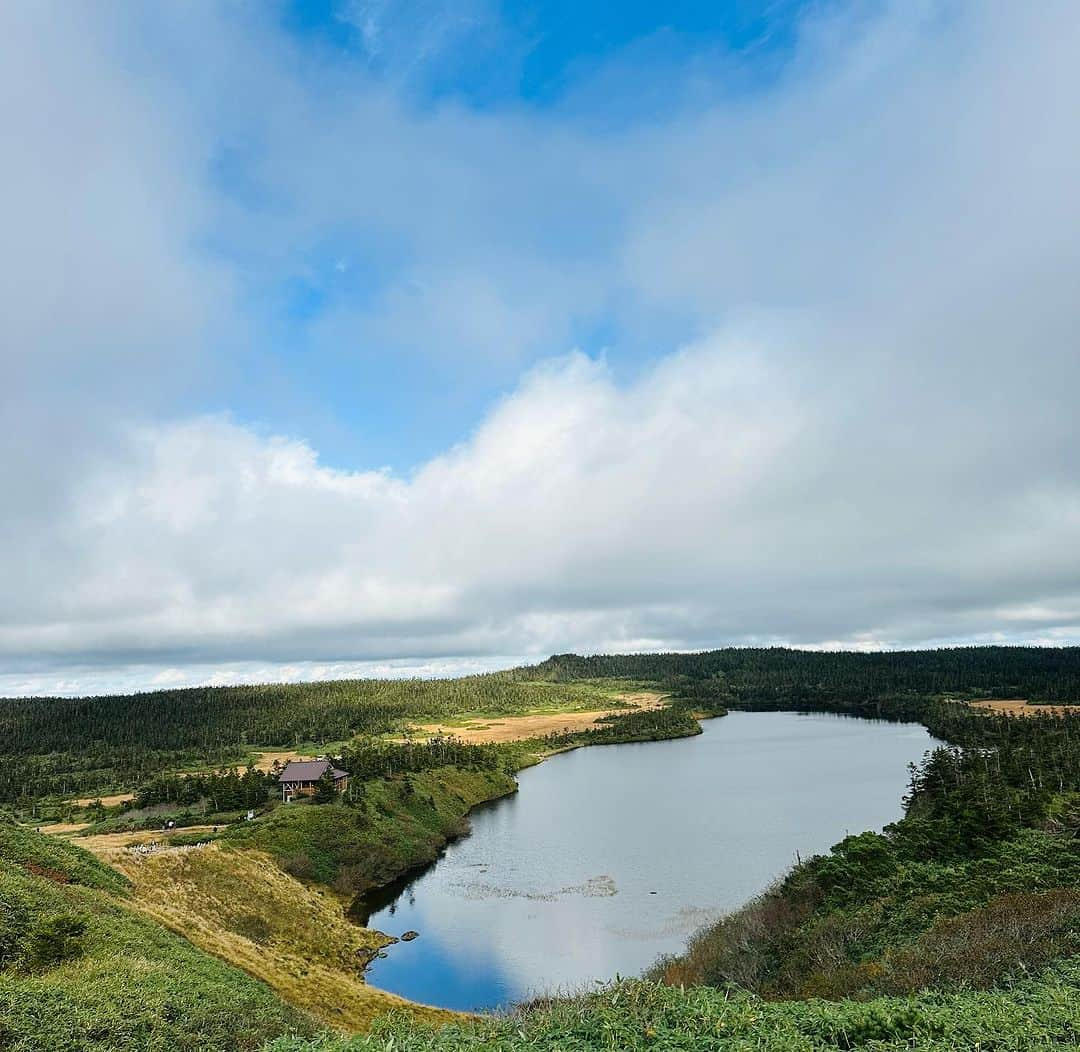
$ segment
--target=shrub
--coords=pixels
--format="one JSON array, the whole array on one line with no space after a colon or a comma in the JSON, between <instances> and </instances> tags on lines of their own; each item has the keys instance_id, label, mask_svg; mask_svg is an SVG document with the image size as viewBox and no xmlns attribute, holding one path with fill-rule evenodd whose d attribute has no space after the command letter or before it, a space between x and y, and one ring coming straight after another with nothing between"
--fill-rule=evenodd
<instances>
[{"instance_id":1,"label":"shrub","mask_svg":"<svg viewBox=\"0 0 1080 1052\"><path fill-rule=\"evenodd\" d=\"M31 922L31 904L22 890L17 886L17 882L6 875L0 866L0 971L18 963L22 958L25 936Z\"/></svg>"},{"instance_id":2,"label":"shrub","mask_svg":"<svg viewBox=\"0 0 1080 1052\"><path fill-rule=\"evenodd\" d=\"M926 1031L928 1021L915 1005L895 1005L887 1003L869 1003L848 1002L817 1018L811 1017L800 1029L823 1043L845 1050L860 1048L872 1042L910 1042L917 1030Z\"/></svg>"},{"instance_id":3,"label":"shrub","mask_svg":"<svg viewBox=\"0 0 1080 1052\"><path fill-rule=\"evenodd\" d=\"M309 856L302 854L295 854L283 858L280 863L282 869L291 876L301 881L311 881L314 877L314 864Z\"/></svg>"},{"instance_id":4,"label":"shrub","mask_svg":"<svg viewBox=\"0 0 1080 1052\"><path fill-rule=\"evenodd\" d=\"M873 985L882 992L902 994L932 986L959 984L988 989L1008 975L1039 969L1052 960L1080 952L1080 889L1059 889L1038 894L1006 894L993 899L987 906L952 917L942 918L913 944L887 956L881 978Z\"/></svg>"},{"instance_id":5,"label":"shrub","mask_svg":"<svg viewBox=\"0 0 1080 1052\"><path fill-rule=\"evenodd\" d=\"M71 914L62 914L38 920L31 928L28 940L27 963L33 967L50 967L81 955L83 951L83 937L88 926L85 918Z\"/></svg>"}]
</instances>

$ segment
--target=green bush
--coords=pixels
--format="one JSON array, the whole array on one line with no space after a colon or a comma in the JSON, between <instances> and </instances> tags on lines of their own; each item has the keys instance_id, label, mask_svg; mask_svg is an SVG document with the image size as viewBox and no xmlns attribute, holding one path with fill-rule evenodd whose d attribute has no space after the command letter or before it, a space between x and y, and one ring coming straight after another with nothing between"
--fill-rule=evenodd
<instances>
[{"instance_id":1,"label":"green bush","mask_svg":"<svg viewBox=\"0 0 1080 1052\"><path fill-rule=\"evenodd\" d=\"M83 938L87 929L86 918L70 914L61 914L38 919L30 929L26 957L30 966L38 968L49 967L80 956L84 948Z\"/></svg>"},{"instance_id":2,"label":"green bush","mask_svg":"<svg viewBox=\"0 0 1080 1052\"><path fill-rule=\"evenodd\" d=\"M922 994L912 998L880 998L866 1002L766 1002L744 993L699 987L677 988L641 981L621 982L582 997L546 1000L504 1016L435 1029L416 1023L406 1012L381 1020L370 1033L349 1039L327 1033L314 1042L283 1038L270 1043L264 1052L480 1052L830 1052L862 1048L869 1052L1064 1052L1080 1043L1080 961L1072 960L1007 990Z\"/></svg>"}]
</instances>

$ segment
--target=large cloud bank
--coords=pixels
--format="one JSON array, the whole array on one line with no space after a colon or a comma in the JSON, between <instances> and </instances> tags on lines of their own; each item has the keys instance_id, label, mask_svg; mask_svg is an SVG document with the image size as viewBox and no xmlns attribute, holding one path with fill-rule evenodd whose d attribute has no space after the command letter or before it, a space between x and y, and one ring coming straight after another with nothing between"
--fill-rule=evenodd
<instances>
[{"instance_id":1,"label":"large cloud bank","mask_svg":"<svg viewBox=\"0 0 1080 1052\"><path fill-rule=\"evenodd\" d=\"M69 8L9 4L0 15L9 61L0 64L0 95L10 136L4 149L0 429L0 667L11 673L76 666L541 654L556 649L694 647L741 641L829 645L920 645L940 640L1080 640L1080 451L1074 406L1080 386L1080 67L1080 11L1070 2L841 8L806 23L795 59L775 86L746 98L708 92L658 118L604 125L573 109L481 113L450 105L418 111L381 83L313 78L269 24L224 22L213 7L166 27L119 6L87 26ZM407 473L326 468L310 442L198 410L200 391L250 360L260 335L245 308L243 253L208 252L211 229L271 266L289 244L345 228L398 245L395 279L364 303L327 311L320 336L348 353L378 339L405 355L489 356L522 376L461 442ZM241 127L257 141L263 187L277 205L252 215L207 174L216 143ZM657 343L633 373L568 345L573 319L602 312ZM148 80L134 44L169 29L172 76ZM550 236L580 225L581 239Z\"/></svg>"}]
</instances>

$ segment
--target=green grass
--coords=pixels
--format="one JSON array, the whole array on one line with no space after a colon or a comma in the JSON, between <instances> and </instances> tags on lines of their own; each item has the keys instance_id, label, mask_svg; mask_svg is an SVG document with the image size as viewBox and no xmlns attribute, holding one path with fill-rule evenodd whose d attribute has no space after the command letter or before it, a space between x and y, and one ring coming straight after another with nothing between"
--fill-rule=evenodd
<instances>
[{"instance_id":1,"label":"green grass","mask_svg":"<svg viewBox=\"0 0 1080 1052\"><path fill-rule=\"evenodd\" d=\"M39 874L57 883L80 885L118 893L126 890L127 882L123 876L87 852L62 839L43 835L31 829L0 818L0 862L18 866L25 872Z\"/></svg>"},{"instance_id":2,"label":"green grass","mask_svg":"<svg viewBox=\"0 0 1080 1052\"><path fill-rule=\"evenodd\" d=\"M214 845L187 852L165 851L145 857L121 856L118 862L133 881L132 904L142 912L189 939L200 948L262 980L285 1001L305 1011L325 1025L353 1032L367 1029L376 1016L404 1006L404 1000L366 985L362 973L367 960L391 939L350 922L340 899L317 886L306 886L282 871L271 858L259 852L231 850ZM424 1018L447 1020L453 1013L417 1009Z\"/></svg>"},{"instance_id":3,"label":"green grass","mask_svg":"<svg viewBox=\"0 0 1080 1052\"><path fill-rule=\"evenodd\" d=\"M865 1049L869 1052L960 1052L965 1049L986 1052L1062 1052L1080 1045L1080 961L1073 959L1010 989L987 992L927 993L910 998L881 998L866 1002L764 1002L747 993L733 993L702 987L682 989L641 981L618 982L594 994L543 1003L500 1018L433 1029L402 1016L386 1018L369 1033L349 1039L327 1034L312 1042L285 1038L268 1044L266 1052L508 1052L677 1052L833 1052L837 1049Z\"/></svg>"},{"instance_id":4,"label":"green grass","mask_svg":"<svg viewBox=\"0 0 1080 1052\"><path fill-rule=\"evenodd\" d=\"M254 1050L278 1034L311 1035L315 1028L310 1019L279 1001L266 986L195 948L187 941L135 913L111 894L128 883L84 851L29 831L0 826L0 1047L7 1052L173 1052L177 1050Z\"/></svg>"},{"instance_id":5,"label":"green grass","mask_svg":"<svg viewBox=\"0 0 1080 1052\"><path fill-rule=\"evenodd\" d=\"M363 783L361 799L354 805L341 802L322 805L295 803L281 806L257 821L230 827L221 839L228 845L258 849L272 855L291 876L332 886L343 894L357 893L390 881L411 867L434 859L448 839L465 831L467 812L477 804L515 791L517 785L509 775L497 770L467 770L447 767Z\"/></svg>"}]
</instances>

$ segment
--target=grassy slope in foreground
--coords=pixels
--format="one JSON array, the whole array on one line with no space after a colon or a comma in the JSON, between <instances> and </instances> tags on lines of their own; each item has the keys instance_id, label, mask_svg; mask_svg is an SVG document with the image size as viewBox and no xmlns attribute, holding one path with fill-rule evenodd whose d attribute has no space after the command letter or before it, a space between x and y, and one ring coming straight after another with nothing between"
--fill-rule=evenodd
<instances>
[{"instance_id":1,"label":"grassy slope in foreground","mask_svg":"<svg viewBox=\"0 0 1080 1052\"><path fill-rule=\"evenodd\" d=\"M127 852L113 843L124 837L99 837L88 840L130 879L132 906L219 958L266 982L280 997L329 1026L351 1030L366 1029L377 1015L408 1005L402 999L366 985L362 970L370 954L390 940L346 920L340 895L318 885L334 885L342 895L391 878L412 865L433 859L449 837L462 831L466 813L479 802L514 791L516 783L501 771L442 768L367 782L359 805L298 803L280 807L253 823L231 827L216 843L188 850L168 850L146 855ZM437 1021L454 1017L443 1010L412 1006L418 1018Z\"/></svg>"},{"instance_id":2,"label":"grassy slope in foreground","mask_svg":"<svg viewBox=\"0 0 1080 1052\"><path fill-rule=\"evenodd\" d=\"M281 870L269 856L257 851L237 851L213 844L192 850L170 850L144 856L125 854L117 862L132 882L135 907L207 951L267 983L285 1001L308 1012L325 1025L352 1030L366 1029L377 1015L408 1006L402 999L366 985L362 969L371 955L391 940L347 921L340 899L322 889L306 886ZM418 1017L437 1022L454 1017L442 1010L416 1008Z\"/></svg>"},{"instance_id":3,"label":"grassy slope in foreground","mask_svg":"<svg viewBox=\"0 0 1080 1052\"><path fill-rule=\"evenodd\" d=\"M697 1052L833 1052L837 1049L865 1048L870 1052L989 1050L1008 1052L1074 1049L1080 1040L1080 963L1064 962L1040 977L1006 990L949 993L929 992L910 998L881 998L867 1002L763 1002L751 995L700 987L681 989L640 981L621 982L595 994L542 1004L509 1016L431 1030L404 1019L384 1019L368 1034L348 1039L326 1035L314 1042L284 1038L268 1045L266 1052L443 1052L466 1049L476 1052L567 1052L571 1050L653 1050Z\"/></svg>"},{"instance_id":4,"label":"grassy slope in foreground","mask_svg":"<svg viewBox=\"0 0 1080 1052\"><path fill-rule=\"evenodd\" d=\"M125 894L123 878L78 848L0 821L0 1048L12 1052L156 1052L211 1049L221 1052L255 1049L280 1034L306 1035L315 1029L307 1017L280 1002L263 984L198 950L192 944L129 910L117 896Z\"/></svg>"}]
</instances>

